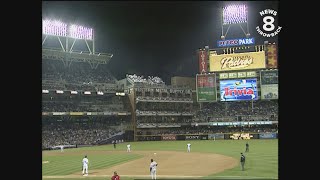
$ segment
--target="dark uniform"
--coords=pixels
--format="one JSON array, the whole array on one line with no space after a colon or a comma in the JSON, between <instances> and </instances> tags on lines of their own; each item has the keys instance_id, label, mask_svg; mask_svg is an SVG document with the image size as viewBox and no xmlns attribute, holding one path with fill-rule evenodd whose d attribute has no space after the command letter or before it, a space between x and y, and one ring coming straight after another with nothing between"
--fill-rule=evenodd
<instances>
[{"instance_id":1,"label":"dark uniform","mask_svg":"<svg viewBox=\"0 0 320 180\"><path fill-rule=\"evenodd\" d=\"M116 148L116 141L113 141L114 149Z\"/></svg>"},{"instance_id":2,"label":"dark uniform","mask_svg":"<svg viewBox=\"0 0 320 180\"><path fill-rule=\"evenodd\" d=\"M244 152L249 152L249 145L247 141L246 146L246 151Z\"/></svg>"},{"instance_id":3,"label":"dark uniform","mask_svg":"<svg viewBox=\"0 0 320 180\"><path fill-rule=\"evenodd\" d=\"M242 171L244 171L245 157L242 152L241 155L240 162Z\"/></svg>"}]
</instances>

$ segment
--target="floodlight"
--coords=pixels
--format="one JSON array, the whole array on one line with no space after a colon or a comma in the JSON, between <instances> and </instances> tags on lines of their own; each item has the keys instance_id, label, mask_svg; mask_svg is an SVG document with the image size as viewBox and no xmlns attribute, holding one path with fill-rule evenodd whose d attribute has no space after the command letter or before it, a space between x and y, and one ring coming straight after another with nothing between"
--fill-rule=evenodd
<instances>
[{"instance_id":1,"label":"floodlight","mask_svg":"<svg viewBox=\"0 0 320 180\"><path fill-rule=\"evenodd\" d=\"M56 93L59 94L63 94L65 92L61 90L56 90Z\"/></svg>"},{"instance_id":2,"label":"floodlight","mask_svg":"<svg viewBox=\"0 0 320 180\"><path fill-rule=\"evenodd\" d=\"M230 5L228 6L223 8L223 24L233 24L246 23L247 21L247 7L244 5Z\"/></svg>"},{"instance_id":3,"label":"floodlight","mask_svg":"<svg viewBox=\"0 0 320 180\"><path fill-rule=\"evenodd\" d=\"M42 30L43 34L50 35L58 36L62 36L66 37L67 35L67 24L62 22L58 20L43 20L42 23Z\"/></svg>"},{"instance_id":4,"label":"floodlight","mask_svg":"<svg viewBox=\"0 0 320 180\"><path fill-rule=\"evenodd\" d=\"M71 91L71 94L78 94L78 92L76 91Z\"/></svg>"},{"instance_id":5,"label":"floodlight","mask_svg":"<svg viewBox=\"0 0 320 180\"><path fill-rule=\"evenodd\" d=\"M89 91L85 91L84 94L89 95L92 93Z\"/></svg>"},{"instance_id":6,"label":"floodlight","mask_svg":"<svg viewBox=\"0 0 320 180\"><path fill-rule=\"evenodd\" d=\"M93 40L93 29L91 28L85 27L78 25L73 25L69 26L69 36L73 38L80 39Z\"/></svg>"}]
</instances>

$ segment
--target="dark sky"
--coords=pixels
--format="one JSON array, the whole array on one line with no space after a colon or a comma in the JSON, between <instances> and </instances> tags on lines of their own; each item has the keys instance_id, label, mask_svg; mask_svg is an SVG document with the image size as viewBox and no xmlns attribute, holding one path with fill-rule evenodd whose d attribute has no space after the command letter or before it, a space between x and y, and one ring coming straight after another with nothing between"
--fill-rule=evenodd
<instances>
[{"instance_id":1,"label":"dark sky","mask_svg":"<svg viewBox=\"0 0 320 180\"><path fill-rule=\"evenodd\" d=\"M147 76L148 75L159 76L164 79L167 83L170 82L170 77L176 75L194 77L198 70L197 48L202 48L207 45L211 48L216 48L217 40L220 40L221 32L221 15L222 7L232 3L232 1L191 1L181 2L167 1L149 2L101 1L92 2L80 1L66 1L48 2L43 2L42 12L43 18L59 19L65 22L75 23L94 28L95 32L95 39L96 51L115 54L108 65L108 68L117 79L123 79L127 73ZM263 39L254 28L262 22L259 11L269 8L279 11L278 1L243 1L248 6L249 16L249 31L252 37L256 37L256 44L262 44L264 40L275 41L277 42L277 38ZM241 38L245 37L240 27L235 26L228 31L227 39L234 38ZM282 12L278 12L278 17Z\"/></svg>"}]
</instances>

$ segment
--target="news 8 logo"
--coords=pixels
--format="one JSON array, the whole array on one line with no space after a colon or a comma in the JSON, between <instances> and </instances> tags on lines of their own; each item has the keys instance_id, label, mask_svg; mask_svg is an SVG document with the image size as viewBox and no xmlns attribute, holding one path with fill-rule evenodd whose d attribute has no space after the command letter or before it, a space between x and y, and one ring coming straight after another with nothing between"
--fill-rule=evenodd
<instances>
[{"instance_id":1,"label":"news 8 logo","mask_svg":"<svg viewBox=\"0 0 320 180\"><path fill-rule=\"evenodd\" d=\"M279 34L282 28L282 27L278 25L278 13L276 10L270 9L267 9L260 11L259 14L262 18L262 23L255 27L258 33L259 34L264 37L273 37Z\"/></svg>"}]
</instances>

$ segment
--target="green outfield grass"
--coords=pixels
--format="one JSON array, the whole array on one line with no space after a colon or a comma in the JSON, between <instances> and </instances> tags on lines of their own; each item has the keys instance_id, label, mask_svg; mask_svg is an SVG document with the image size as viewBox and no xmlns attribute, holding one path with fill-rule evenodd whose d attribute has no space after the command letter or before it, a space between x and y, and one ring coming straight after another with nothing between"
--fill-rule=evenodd
<instances>
[{"instance_id":1,"label":"green outfield grass","mask_svg":"<svg viewBox=\"0 0 320 180\"><path fill-rule=\"evenodd\" d=\"M206 140L180 141L156 141L134 142L130 143L132 152L136 150L143 151L186 151L186 145L189 141L192 145L192 152L207 152L221 154L240 159L240 152L245 152L245 143L249 141L250 149L250 153L245 153L246 157L245 171L241 171L239 166L229 170L203 178L203 179L212 178L238 178L242 177L242 179L262 178L277 179L278 177L278 139L273 140L216 140L218 141ZM65 152L80 152L75 155L65 155L68 153L55 153L58 155L47 155L43 152L42 161L48 161L51 163L42 164L42 176L66 175L81 171L81 161L85 153L88 154L89 161L94 162L89 170L109 167L115 165L132 160L140 158L142 155L130 154L111 154L95 153L92 151L126 151L127 143L117 144L117 148L114 150L112 145L101 146L72 149L65 149ZM80 179L95 180L110 179L110 177L105 177L101 178L95 177L80 177L76 179ZM129 178L121 177L121 180L133 180L133 178ZM66 180L75 180L70 178L69 178ZM42 178L46 180L50 178ZM57 177L55 180L59 180ZM59 179L63 180L67 179Z\"/></svg>"}]
</instances>

